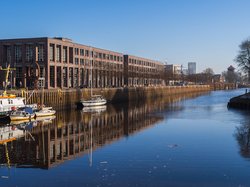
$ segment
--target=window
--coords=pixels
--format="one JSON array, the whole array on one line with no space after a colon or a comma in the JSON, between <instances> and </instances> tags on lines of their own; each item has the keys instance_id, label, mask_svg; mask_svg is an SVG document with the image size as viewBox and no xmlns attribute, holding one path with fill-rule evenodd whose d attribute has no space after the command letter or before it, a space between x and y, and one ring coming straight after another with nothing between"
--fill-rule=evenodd
<instances>
[{"instance_id":1,"label":"window","mask_svg":"<svg viewBox=\"0 0 250 187\"><path fill-rule=\"evenodd\" d=\"M44 46L45 45L42 44L38 45L38 61L44 61Z\"/></svg>"},{"instance_id":2,"label":"window","mask_svg":"<svg viewBox=\"0 0 250 187\"><path fill-rule=\"evenodd\" d=\"M32 45L27 45L26 48L26 60L27 62L31 62L33 59L33 49Z\"/></svg>"},{"instance_id":3,"label":"window","mask_svg":"<svg viewBox=\"0 0 250 187\"><path fill-rule=\"evenodd\" d=\"M50 44L50 61L54 61L54 57L55 59L54 54L54 44Z\"/></svg>"},{"instance_id":4,"label":"window","mask_svg":"<svg viewBox=\"0 0 250 187\"><path fill-rule=\"evenodd\" d=\"M16 47L15 45L15 62L20 62L22 59L21 46L17 45Z\"/></svg>"},{"instance_id":5,"label":"window","mask_svg":"<svg viewBox=\"0 0 250 187\"><path fill-rule=\"evenodd\" d=\"M84 56L84 49L80 49L80 56Z\"/></svg>"},{"instance_id":6,"label":"window","mask_svg":"<svg viewBox=\"0 0 250 187\"><path fill-rule=\"evenodd\" d=\"M89 54L89 51L87 50L85 50L85 54L88 58Z\"/></svg>"},{"instance_id":7,"label":"window","mask_svg":"<svg viewBox=\"0 0 250 187\"><path fill-rule=\"evenodd\" d=\"M78 65L79 63L79 59L77 58L75 58L75 64Z\"/></svg>"},{"instance_id":8,"label":"window","mask_svg":"<svg viewBox=\"0 0 250 187\"><path fill-rule=\"evenodd\" d=\"M62 46L58 45L56 47L56 60L57 62L61 62L61 47Z\"/></svg>"},{"instance_id":9,"label":"window","mask_svg":"<svg viewBox=\"0 0 250 187\"><path fill-rule=\"evenodd\" d=\"M17 67L16 70L16 78L22 78L22 67Z\"/></svg>"},{"instance_id":10,"label":"window","mask_svg":"<svg viewBox=\"0 0 250 187\"><path fill-rule=\"evenodd\" d=\"M82 67L80 70L80 85L83 86L84 82L84 69Z\"/></svg>"},{"instance_id":11,"label":"window","mask_svg":"<svg viewBox=\"0 0 250 187\"><path fill-rule=\"evenodd\" d=\"M55 87L55 67L54 66L50 66L50 85L51 87Z\"/></svg>"},{"instance_id":12,"label":"window","mask_svg":"<svg viewBox=\"0 0 250 187\"><path fill-rule=\"evenodd\" d=\"M67 83L69 83L68 87L73 87L73 68L70 67L69 70L69 80L68 78L69 82Z\"/></svg>"},{"instance_id":13,"label":"window","mask_svg":"<svg viewBox=\"0 0 250 187\"><path fill-rule=\"evenodd\" d=\"M45 68L44 67L40 67L40 77L45 77L45 70L44 72Z\"/></svg>"},{"instance_id":14,"label":"window","mask_svg":"<svg viewBox=\"0 0 250 187\"><path fill-rule=\"evenodd\" d=\"M102 53L99 53L99 57L101 60L102 56Z\"/></svg>"},{"instance_id":15,"label":"window","mask_svg":"<svg viewBox=\"0 0 250 187\"><path fill-rule=\"evenodd\" d=\"M77 87L78 85L78 68L75 68L74 71L74 85L72 86Z\"/></svg>"},{"instance_id":16,"label":"window","mask_svg":"<svg viewBox=\"0 0 250 187\"><path fill-rule=\"evenodd\" d=\"M80 65L84 65L84 59L80 59Z\"/></svg>"},{"instance_id":17,"label":"window","mask_svg":"<svg viewBox=\"0 0 250 187\"><path fill-rule=\"evenodd\" d=\"M63 47L63 62L67 62L67 47Z\"/></svg>"},{"instance_id":18,"label":"window","mask_svg":"<svg viewBox=\"0 0 250 187\"><path fill-rule=\"evenodd\" d=\"M63 67L63 86L66 87L67 87L67 67Z\"/></svg>"},{"instance_id":19,"label":"window","mask_svg":"<svg viewBox=\"0 0 250 187\"><path fill-rule=\"evenodd\" d=\"M10 46L6 46L6 50L7 62L11 63L9 62L11 62L11 47Z\"/></svg>"},{"instance_id":20,"label":"window","mask_svg":"<svg viewBox=\"0 0 250 187\"><path fill-rule=\"evenodd\" d=\"M79 49L77 48L75 48L75 55L79 55Z\"/></svg>"}]
</instances>

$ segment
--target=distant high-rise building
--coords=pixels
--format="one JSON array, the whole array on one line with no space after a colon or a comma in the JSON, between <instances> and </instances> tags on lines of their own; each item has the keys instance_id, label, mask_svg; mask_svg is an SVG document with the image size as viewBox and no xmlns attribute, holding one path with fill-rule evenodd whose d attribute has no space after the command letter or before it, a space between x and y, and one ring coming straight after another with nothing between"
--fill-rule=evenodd
<instances>
[{"instance_id":1,"label":"distant high-rise building","mask_svg":"<svg viewBox=\"0 0 250 187\"><path fill-rule=\"evenodd\" d=\"M196 62L188 62L188 72L189 76L191 74L196 74Z\"/></svg>"},{"instance_id":2,"label":"distant high-rise building","mask_svg":"<svg viewBox=\"0 0 250 187\"><path fill-rule=\"evenodd\" d=\"M165 65L165 70L169 73L173 74L174 75L181 75L182 68L181 65L177 65L172 64L168 65Z\"/></svg>"}]
</instances>

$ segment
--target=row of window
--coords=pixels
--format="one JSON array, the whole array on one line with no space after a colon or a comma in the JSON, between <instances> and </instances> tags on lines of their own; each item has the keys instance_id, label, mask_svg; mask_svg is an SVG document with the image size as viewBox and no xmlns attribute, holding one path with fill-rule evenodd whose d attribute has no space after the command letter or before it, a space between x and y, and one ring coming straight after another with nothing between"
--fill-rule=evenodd
<instances>
[{"instance_id":1,"label":"row of window","mask_svg":"<svg viewBox=\"0 0 250 187\"><path fill-rule=\"evenodd\" d=\"M123 66L123 65L121 62L120 64L116 63L101 61L93 61L92 59L92 65L96 67L100 67L113 66L117 66L122 68ZM76 58L75 57L74 61L77 66L80 62L80 65L90 66L91 64L91 60L88 59Z\"/></svg>"},{"instance_id":2,"label":"row of window","mask_svg":"<svg viewBox=\"0 0 250 187\"><path fill-rule=\"evenodd\" d=\"M44 45L41 44L39 45L38 46L30 45L29 44L24 46L21 45L15 45L14 48L14 61L17 62L21 62L23 57L23 52L22 54L23 47L25 47L25 61L30 62L35 60L35 51L36 47L37 47L38 57L37 61L44 61L45 59L45 52ZM12 55L11 54L11 46L7 46L6 48L6 52L7 60L9 63L11 60Z\"/></svg>"},{"instance_id":3,"label":"row of window","mask_svg":"<svg viewBox=\"0 0 250 187\"><path fill-rule=\"evenodd\" d=\"M95 57L93 58L105 59L113 61L121 62L123 61L123 57L117 55L113 55L109 54L101 53L93 51L88 51L90 50L84 49L74 48L74 54L76 56ZM59 62L61 61L61 48L63 51L62 50L63 57L63 62L67 62L67 54L68 50L66 49L69 47L64 46L63 45L63 49L61 45L50 44L50 50L49 48L50 56L50 61L54 61ZM70 48L69 46L70 52L73 48L71 47ZM55 53L56 51L56 55Z\"/></svg>"},{"instance_id":4,"label":"row of window","mask_svg":"<svg viewBox=\"0 0 250 187\"><path fill-rule=\"evenodd\" d=\"M128 70L129 68L129 71L135 71L143 73L145 72L146 74L146 72L155 73L160 72L156 69L148 68L143 68L136 66L129 66Z\"/></svg>"},{"instance_id":5,"label":"row of window","mask_svg":"<svg viewBox=\"0 0 250 187\"><path fill-rule=\"evenodd\" d=\"M131 58L129 58L129 64L134 64L147 66L154 67L156 66L156 64L152 62L144 61Z\"/></svg>"},{"instance_id":6,"label":"row of window","mask_svg":"<svg viewBox=\"0 0 250 187\"><path fill-rule=\"evenodd\" d=\"M76 56L84 56L89 57L90 54L93 57L101 59L105 59L118 62L123 62L123 57L115 55L108 54L91 51L83 49L76 48L58 45L52 44L50 44L49 51L49 57L50 61L62 62L67 63L68 59L70 63L80 64L83 65L88 62L86 59L78 58L74 58L74 63L73 60L73 51L75 55ZM132 58L129 58L129 64L134 65L154 67L154 68L161 69L161 65L157 64L153 62L140 60ZM35 55L35 46L31 44L29 45L25 45L25 60L29 62L30 62L34 61ZM20 45L15 45L14 48L14 54L15 62L19 62L22 61L22 46ZM45 59L45 48L43 44L39 44L37 47L38 57L37 61L44 61ZM6 52L7 57L7 61L11 61L11 46L7 46Z\"/></svg>"}]
</instances>

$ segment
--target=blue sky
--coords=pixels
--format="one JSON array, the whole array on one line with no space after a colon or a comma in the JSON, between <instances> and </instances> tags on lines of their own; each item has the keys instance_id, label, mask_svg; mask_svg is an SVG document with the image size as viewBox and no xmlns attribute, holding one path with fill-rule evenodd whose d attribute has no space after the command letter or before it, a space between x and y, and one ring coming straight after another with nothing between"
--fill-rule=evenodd
<instances>
[{"instance_id":1,"label":"blue sky","mask_svg":"<svg viewBox=\"0 0 250 187\"><path fill-rule=\"evenodd\" d=\"M0 14L1 19L0 34L0 39L11 38L36 37L49 37L60 36L70 38L75 42L88 45L161 61L166 61L170 64L181 64L186 68L189 61L193 61L197 62L198 73L209 67L213 69L216 74L226 70L229 65L235 66L234 59L239 49L239 44L250 36L250 0L8 0L0 2L1 9Z\"/></svg>"}]
</instances>

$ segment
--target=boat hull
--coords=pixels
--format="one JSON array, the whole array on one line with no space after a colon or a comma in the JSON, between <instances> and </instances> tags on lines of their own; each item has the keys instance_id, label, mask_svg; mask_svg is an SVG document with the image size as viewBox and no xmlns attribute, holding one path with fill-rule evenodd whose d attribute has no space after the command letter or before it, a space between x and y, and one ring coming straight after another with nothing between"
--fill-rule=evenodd
<instances>
[{"instance_id":1,"label":"boat hull","mask_svg":"<svg viewBox=\"0 0 250 187\"><path fill-rule=\"evenodd\" d=\"M81 102L84 107L95 106L99 106L104 105L108 102L104 99L103 100L97 101L91 101L93 100L87 101L89 100L85 101L81 101Z\"/></svg>"},{"instance_id":2,"label":"boat hull","mask_svg":"<svg viewBox=\"0 0 250 187\"><path fill-rule=\"evenodd\" d=\"M49 110L51 111L48 111L44 112L46 111L41 111L35 112L35 116L38 117L42 117L55 115L56 111L54 110Z\"/></svg>"},{"instance_id":3,"label":"boat hull","mask_svg":"<svg viewBox=\"0 0 250 187\"><path fill-rule=\"evenodd\" d=\"M27 116L19 116L11 115L9 116L11 121L16 121L29 120L35 117L35 115L33 114L31 114Z\"/></svg>"},{"instance_id":4,"label":"boat hull","mask_svg":"<svg viewBox=\"0 0 250 187\"><path fill-rule=\"evenodd\" d=\"M87 106L83 107L82 111L84 112L93 113L100 113L106 111L107 107L106 105L102 105L98 106Z\"/></svg>"}]
</instances>

